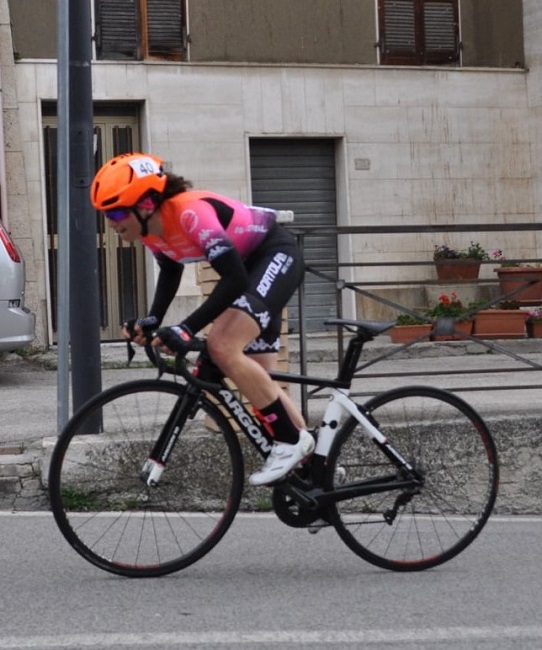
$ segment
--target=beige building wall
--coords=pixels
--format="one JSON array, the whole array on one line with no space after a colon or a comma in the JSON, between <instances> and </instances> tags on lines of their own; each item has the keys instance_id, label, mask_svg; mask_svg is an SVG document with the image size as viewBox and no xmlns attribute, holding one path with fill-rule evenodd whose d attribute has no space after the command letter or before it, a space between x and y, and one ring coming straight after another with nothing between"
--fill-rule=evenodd
<instances>
[{"instance_id":1,"label":"beige building wall","mask_svg":"<svg viewBox=\"0 0 542 650\"><path fill-rule=\"evenodd\" d=\"M542 86L539 37L542 26L542 9L536 0L526 0L525 23L528 72L518 69L384 68L375 66L321 65L128 63L93 62L93 89L95 101L138 101L144 106L142 128L144 147L170 161L174 170L193 180L194 184L250 201L250 167L248 141L250 136L335 137L340 144L337 163L338 217L340 225L385 225L522 222L538 221L542 191L542 153L539 146ZM56 64L51 61L23 61L2 66L2 80L10 73L15 81L7 102L4 96L4 124L12 229L27 258L30 307L43 316L46 299L45 218L40 110L41 101L56 99ZM436 242L464 247L472 236L429 235L376 235L352 237L348 257L340 261L429 260ZM542 257L542 241L531 233L515 234L481 233L475 237L486 249L503 248L509 257ZM428 267L378 270L381 279L432 279L433 270ZM180 301L196 300L197 284L192 282ZM372 280L376 272L356 270L354 280ZM6 28L6 0L0 0L0 28ZM48 342L44 328L39 328L39 341ZM3 37L2 60L9 58ZM153 280L153 265L149 263L149 278ZM486 267L483 274L492 276L491 267Z\"/></svg>"},{"instance_id":2,"label":"beige building wall","mask_svg":"<svg viewBox=\"0 0 542 650\"><path fill-rule=\"evenodd\" d=\"M377 65L380 37L377 26L377 0L184 0L188 17L189 62L200 62L309 63ZM522 66L524 59L522 11L521 0L459 0L462 66L507 67ZM33 58L52 59L56 58L56 0L7 0L10 7L15 56L24 59Z\"/></svg>"},{"instance_id":3,"label":"beige building wall","mask_svg":"<svg viewBox=\"0 0 542 650\"><path fill-rule=\"evenodd\" d=\"M272 63L323 63L332 64L377 63L377 53L375 41L376 6L374 0L274 0L263 5L260 0L193 0L189 4L190 60L195 61L263 62Z\"/></svg>"},{"instance_id":4,"label":"beige building wall","mask_svg":"<svg viewBox=\"0 0 542 650\"><path fill-rule=\"evenodd\" d=\"M289 67L94 63L94 99L145 102L143 136L146 147L172 163L173 169L192 179L196 186L207 187L243 200L250 200L248 136L332 136L343 142L344 172L338 179L338 192L346 198L338 221L344 225L388 225L516 221L528 221L536 218L528 111L526 73L519 71L388 69L311 66ZM21 63L16 66L19 112L25 123L22 140L33 232L44 232L44 204L39 179L43 177L39 116L39 102L56 98L56 67L50 63ZM352 238L352 262L388 259L429 259L435 243L469 244L468 233L462 238L426 236L385 235ZM516 235L515 246L507 245L494 233L482 233L479 238L485 248L506 248L510 256L518 252L538 256L533 234ZM425 278L430 271L421 267L409 270L413 281ZM369 271L358 271L354 280L370 279ZM388 269L385 280L397 279L396 270ZM370 169L357 170L361 158Z\"/></svg>"},{"instance_id":5,"label":"beige building wall","mask_svg":"<svg viewBox=\"0 0 542 650\"><path fill-rule=\"evenodd\" d=\"M531 161L532 165L533 181L535 191L534 198L536 219L539 223L542 219L542 37L542 3L536 0L525 0L524 5L524 16L526 43L526 64L529 69L527 89L528 95ZM542 246L542 234L537 233L536 237L539 250Z\"/></svg>"},{"instance_id":6,"label":"beige building wall","mask_svg":"<svg viewBox=\"0 0 542 650\"><path fill-rule=\"evenodd\" d=\"M42 221L42 211L41 190L42 176L33 176L26 167L26 160L36 158L39 134L34 114L27 123L25 114L21 114L18 95L18 73L13 57L10 22L7 0L0 0L0 60L1 118L2 138L0 138L0 156L2 160L0 171L5 171L6 184L1 196L3 218L24 257L26 265L25 306L36 314L36 343L43 345L47 339L46 313L47 298L45 286L44 243L44 231ZM23 130L33 128L33 135L26 132L23 139ZM33 101L33 112L36 112L37 102ZM35 144L29 144L29 140L33 140Z\"/></svg>"}]
</instances>

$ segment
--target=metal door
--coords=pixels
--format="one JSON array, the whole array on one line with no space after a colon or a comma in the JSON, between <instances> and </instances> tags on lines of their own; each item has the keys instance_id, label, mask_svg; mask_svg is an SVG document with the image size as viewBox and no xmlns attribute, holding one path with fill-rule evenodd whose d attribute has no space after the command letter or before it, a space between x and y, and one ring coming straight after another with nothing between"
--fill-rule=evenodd
<instances>
[{"instance_id":1,"label":"metal door","mask_svg":"<svg viewBox=\"0 0 542 650\"><path fill-rule=\"evenodd\" d=\"M253 204L288 210L294 210L294 226L336 226L335 140L331 139L301 138L252 138L250 142L252 200ZM308 272L305 277L305 308L304 317L306 330L311 332L322 331L325 318L336 316L336 291L334 282ZM304 255L307 266L319 269L328 276L336 277L338 256L336 236L307 234L302 240ZM289 326L291 331L298 331L298 302L296 294L289 304Z\"/></svg>"}]
</instances>

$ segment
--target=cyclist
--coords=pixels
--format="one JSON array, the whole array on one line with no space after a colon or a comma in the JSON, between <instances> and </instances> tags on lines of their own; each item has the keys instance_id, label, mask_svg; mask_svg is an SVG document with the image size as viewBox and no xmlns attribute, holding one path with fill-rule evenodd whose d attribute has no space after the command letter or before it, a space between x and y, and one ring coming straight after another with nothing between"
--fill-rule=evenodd
<instances>
[{"instance_id":1,"label":"cyclist","mask_svg":"<svg viewBox=\"0 0 542 650\"><path fill-rule=\"evenodd\" d=\"M267 208L248 206L236 200L211 192L191 189L192 184L181 176L163 172L163 160L151 154L134 153L115 156L98 170L91 187L91 201L95 208L103 212L107 222L124 241L132 242L138 239L152 252L160 268L152 305L146 317L131 320L124 324L122 335L143 345L147 342L143 329L154 328L152 345L164 347L167 352L186 352L191 338L212 322L207 338L207 349L214 362L250 402L257 416L274 438L271 452L262 468L250 476L251 485L264 485L280 480L314 450L315 440L305 427L302 415L285 392L269 376L267 371L276 366L282 310L302 280L305 266L293 236L276 222L276 211ZM185 263L207 260L220 277L209 297L177 326L159 327L178 289Z\"/></svg>"}]
</instances>

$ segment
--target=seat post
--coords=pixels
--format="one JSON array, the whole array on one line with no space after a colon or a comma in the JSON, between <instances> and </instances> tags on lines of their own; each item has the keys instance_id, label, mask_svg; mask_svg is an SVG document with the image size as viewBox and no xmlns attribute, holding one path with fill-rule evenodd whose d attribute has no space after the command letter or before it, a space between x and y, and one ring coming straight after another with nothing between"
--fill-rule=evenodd
<instances>
[{"instance_id":1,"label":"seat post","mask_svg":"<svg viewBox=\"0 0 542 650\"><path fill-rule=\"evenodd\" d=\"M358 331L358 334L349 341L346 352L340 366L338 376L338 380L350 384L354 374L362 351L365 343L368 340L372 340L372 336L367 339L368 333L365 331Z\"/></svg>"}]
</instances>

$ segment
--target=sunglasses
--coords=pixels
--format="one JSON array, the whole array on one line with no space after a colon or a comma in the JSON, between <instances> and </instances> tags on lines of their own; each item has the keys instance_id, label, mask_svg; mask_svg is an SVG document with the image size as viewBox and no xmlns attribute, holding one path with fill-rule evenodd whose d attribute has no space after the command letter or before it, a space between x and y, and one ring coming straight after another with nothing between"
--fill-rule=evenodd
<instances>
[{"instance_id":1,"label":"sunglasses","mask_svg":"<svg viewBox=\"0 0 542 650\"><path fill-rule=\"evenodd\" d=\"M130 210L127 208L118 208L116 209L108 210L103 213L106 218L112 221L118 222L122 221L126 219L130 216Z\"/></svg>"}]
</instances>

